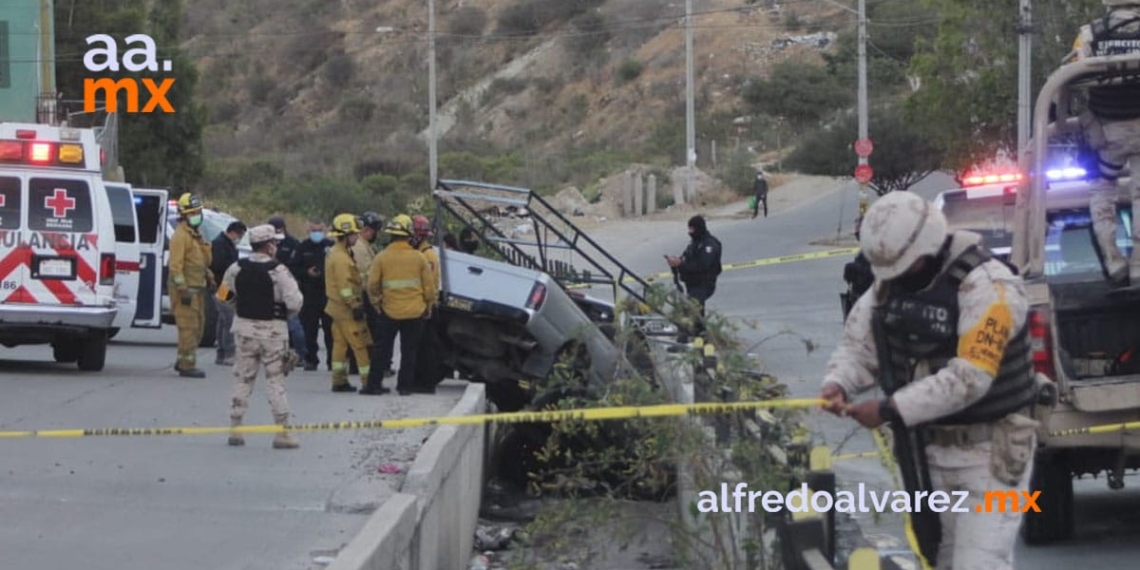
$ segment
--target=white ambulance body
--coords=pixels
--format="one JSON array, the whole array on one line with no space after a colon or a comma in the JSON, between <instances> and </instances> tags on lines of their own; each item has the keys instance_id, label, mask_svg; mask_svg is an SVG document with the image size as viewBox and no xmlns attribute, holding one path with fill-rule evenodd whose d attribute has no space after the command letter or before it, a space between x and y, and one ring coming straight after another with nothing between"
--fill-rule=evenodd
<instances>
[{"instance_id":1,"label":"white ambulance body","mask_svg":"<svg viewBox=\"0 0 1140 570\"><path fill-rule=\"evenodd\" d=\"M109 338L122 326L160 327L157 288L162 270L158 263L165 240L160 224L165 218L165 191L141 192L126 187L108 188L101 175L101 155L93 130L18 123L0 123L0 344L9 347L30 344L51 344L57 362L77 362L80 370L102 370ZM142 265L149 264L149 278Z\"/></svg>"}]
</instances>

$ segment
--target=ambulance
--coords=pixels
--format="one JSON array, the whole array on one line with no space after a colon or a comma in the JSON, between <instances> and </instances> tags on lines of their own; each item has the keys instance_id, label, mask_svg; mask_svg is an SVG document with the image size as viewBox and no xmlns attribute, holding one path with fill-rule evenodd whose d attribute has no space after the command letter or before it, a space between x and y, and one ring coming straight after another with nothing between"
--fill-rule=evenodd
<instances>
[{"instance_id":1,"label":"ambulance","mask_svg":"<svg viewBox=\"0 0 1140 570\"><path fill-rule=\"evenodd\" d=\"M127 184L104 182L101 170L103 155L92 130L38 124L0 123L0 344L9 348L21 345L51 344L56 362L77 363L79 370L98 371L104 367L108 340L124 327L160 328L160 283L167 196L166 191L136 189Z\"/></svg>"}]
</instances>

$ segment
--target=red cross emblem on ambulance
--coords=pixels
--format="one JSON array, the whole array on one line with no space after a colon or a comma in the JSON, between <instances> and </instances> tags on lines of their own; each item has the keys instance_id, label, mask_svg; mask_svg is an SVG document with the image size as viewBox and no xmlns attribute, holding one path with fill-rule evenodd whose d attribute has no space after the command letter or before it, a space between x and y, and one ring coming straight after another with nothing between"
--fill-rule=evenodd
<instances>
[{"instance_id":1,"label":"red cross emblem on ambulance","mask_svg":"<svg viewBox=\"0 0 1140 570\"><path fill-rule=\"evenodd\" d=\"M52 196L45 198L44 207L52 209L54 218L60 218L65 217L68 211L76 208L76 200L68 197L66 189L56 188Z\"/></svg>"}]
</instances>

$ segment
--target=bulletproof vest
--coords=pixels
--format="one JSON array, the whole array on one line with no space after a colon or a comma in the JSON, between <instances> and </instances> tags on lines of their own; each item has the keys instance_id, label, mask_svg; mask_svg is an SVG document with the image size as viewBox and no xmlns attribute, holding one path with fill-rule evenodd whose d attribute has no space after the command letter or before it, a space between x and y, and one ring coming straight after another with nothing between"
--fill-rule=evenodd
<instances>
[{"instance_id":1,"label":"bulletproof vest","mask_svg":"<svg viewBox=\"0 0 1140 570\"><path fill-rule=\"evenodd\" d=\"M959 337L957 330L959 313L958 299L960 284L970 272L992 258L988 251L975 244L965 249L922 291L915 293L888 290L886 299L875 311L875 342L882 347L887 359L881 366L890 368L888 375L896 384L882 386L889 396L913 379L915 367L919 361L927 361L932 374L944 368L952 358L957 357ZM1027 325L1023 325L1007 342L997 375L986 394L978 401L953 415L935 420L934 424L949 425L991 422L1028 406L1036 396Z\"/></svg>"},{"instance_id":2,"label":"bulletproof vest","mask_svg":"<svg viewBox=\"0 0 1140 570\"><path fill-rule=\"evenodd\" d=\"M236 315L247 319L260 320L287 319L284 304L275 302L274 285L270 274L280 263L276 261L258 262L247 259L243 259L238 262L240 269L235 279L236 298Z\"/></svg>"},{"instance_id":3,"label":"bulletproof vest","mask_svg":"<svg viewBox=\"0 0 1140 570\"><path fill-rule=\"evenodd\" d=\"M1093 56L1106 56L1140 52L1140 18L1129 17L1113 22L1113 14L1109 13L1099 20L1094 21L1090 26L1092 37L1090 49ZM1096 85L1089 87L1089 110L1099 118L1110 120L1126 120L1140 118L1140 85L1133 83L1115 83Z\"/></svg>"}]
</instances>

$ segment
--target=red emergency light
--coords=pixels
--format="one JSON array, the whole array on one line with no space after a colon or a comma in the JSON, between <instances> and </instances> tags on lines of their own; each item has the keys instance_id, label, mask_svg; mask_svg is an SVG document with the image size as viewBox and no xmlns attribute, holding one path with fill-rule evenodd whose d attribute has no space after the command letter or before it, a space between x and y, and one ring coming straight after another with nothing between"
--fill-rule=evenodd
<instances>
[{"instance_id":1,"label":"red emergency light","mask_svg":"<svg viewBox=\"0 0 1140 570\"><path fill-rule=\"evenodd\" d=\"M966 177L963 181L963 186L968 187L988 184L1011 183L1019 182L1023 180L1023 175L1019 172L1009 172L1005 173L975 174Z\"/></svg>"}]
</instances>

